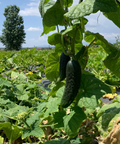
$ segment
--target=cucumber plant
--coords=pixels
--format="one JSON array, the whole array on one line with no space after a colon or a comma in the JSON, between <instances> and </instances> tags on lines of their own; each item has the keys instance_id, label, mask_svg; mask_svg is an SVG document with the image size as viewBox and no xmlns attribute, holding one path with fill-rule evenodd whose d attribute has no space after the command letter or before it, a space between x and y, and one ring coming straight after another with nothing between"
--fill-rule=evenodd
<instances>
[{"instance_id":1,"label":"cucumber plant","mask_svg":"<svg viewBox=\"0 0 120 144\"><path fill-rule=\"evenodd\" d=\"M72 6L74 0L55 0L57 1L49 0L40 0L39 9L42 19L43 27L43 31L41 35L52 33L52 34L48 36L48 42L50 45L54 45L54 52L49 55L46 63L46 67L45 72L48 79L54 83L54 87L50 93L48 100L52 97L59 99L57 104L58 108L53 113L56 117L56 115L62 119L61 121L55 117L55 121L57 124L56 128L62 129L62 127L69 138L74 138L79 134L79 130L82 123L89 115L91 113L95 114L100 106L100 98L106 93L111 92L110 87L100 80L96 78L93 74L86 70L87 62L89 58L88 49L93 45L99 45L103 48L107 55L104 61L105 66L120 79L120 67L119 69L120 61L120 49L116 47L107 41L103 36L98 33L94 33L84 29L88 21L85 16L88 16L93 13L100 11L104 14L103 15L113 22L114 24L120 28L120 23L119 19L120 11L120 7L119 3L115 0L103 0L105 1L97 0L79 0L77 5ZM70 57L70 61L66 63L66 57L64 60L65 63L64 68L64 78L60 79L64 81L58 81L59 76L60 58L61 53L69 57ZM78 64L76 69L74 70L68 68L71 61L77 61ZM83 45L83 39L90 44L87 46ZM69 78L67 74L72 72L74 76ZM66 68L66 85L64 79L65 77L65 66ZM69 115L64 113L65 111L67 114L68 107L70 111ZM59 105L60 105L66 108L59 107Z\"/></svg>"}]
</instances>

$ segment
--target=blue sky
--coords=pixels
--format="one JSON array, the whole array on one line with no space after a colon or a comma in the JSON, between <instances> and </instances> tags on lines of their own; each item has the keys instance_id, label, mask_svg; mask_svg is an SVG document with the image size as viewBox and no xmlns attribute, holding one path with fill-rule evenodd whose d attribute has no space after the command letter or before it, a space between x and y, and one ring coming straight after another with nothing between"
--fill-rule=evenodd
<instances>
[{"instance_id":1,"label":"blue sky","mask_svg":"<svg viewBox=\"0 0 120 144\"><path fill-rule=\"evenodd\" d=\"M35 47L33 46L42 47L48 47L49 45L47 41L47 36L49 35L45 35L41 37L40 36L41 34L43 29L42 24L42 20L40 16L38 8L40 0L0 0L0 35L2 34L3 24L3 23L5 20L5 18L3 14L6 7L10 5L14 5L14 4L20 7L20 13L19 13L23 18L24 22L24 26L26 35L25 41L27 42L21 46L26 47ZM116 41L115 37L118 36L120 36L120 29L112 22L103 16L102 13L99 12L95 14L91 14L91 15L87 17L89 21L87 25L86 26L86 30L88 30L92 32L98 32L104 36L109 42L113 43ZM79 0L74 0L74 5L78 3ZM4 47L2 43L0 43L0 47ZM97 20L98 18L98 22Z\"/></svg>"}]
</instances>

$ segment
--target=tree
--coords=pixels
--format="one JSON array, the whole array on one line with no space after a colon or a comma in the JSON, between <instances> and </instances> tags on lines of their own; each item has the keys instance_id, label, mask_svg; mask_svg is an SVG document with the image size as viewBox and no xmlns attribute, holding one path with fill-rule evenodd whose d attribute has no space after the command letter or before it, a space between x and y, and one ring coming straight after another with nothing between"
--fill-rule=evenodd
<instances>
[{"instance_id":1,"label":"tree","mask_svg":"<svg viewBox=\"0 0 120 144\"><path fill-rule=\"evenodd\" d=\"M3 44L4 45L5 45L6 50L20 50L21 48L22 43L26 42L25 41L25 35L26 35L24 31L23 18L18 14L20 10L20 8L15 5L12 5L8 6L6 9L5 7L4 16L6 17L6 21L5 19L3 26L5 27L2 31L2 36L0 36L0 40Z\"/></svg>"}]
</instances>

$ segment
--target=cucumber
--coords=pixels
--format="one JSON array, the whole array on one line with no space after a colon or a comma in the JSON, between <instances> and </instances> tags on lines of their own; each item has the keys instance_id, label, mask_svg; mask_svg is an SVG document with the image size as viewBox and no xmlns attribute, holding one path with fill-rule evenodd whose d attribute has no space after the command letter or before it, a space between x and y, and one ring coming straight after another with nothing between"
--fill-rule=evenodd
<instances>
[{"instance_id":1,"label":"cucumber","mask_svg":"<svg viewBox=\"0 0 120 144\"><path fill-rule=\"evenodd\" d=\"M72 60L71 60L67 63L66 70L66 83L65 88L62 99L61 98L61 102L60 105L64 108L68 107L73 101L75 98L77 94L80 87L81 77L81 67L78 61Z\"/></svg>"},{"instance_id":2,"label":"cucumber","mask_svg":"<svg viewBox=\"0 0 120 144\"><path fill-rule=\"evenodd\" d=\"M64 80L66 77L66 66L68 62L70 59L71 58L67 55L66 55L62 52L61 56L60 57L60 62L59 75L60 81Z\"/></svg>"}]
</instances>

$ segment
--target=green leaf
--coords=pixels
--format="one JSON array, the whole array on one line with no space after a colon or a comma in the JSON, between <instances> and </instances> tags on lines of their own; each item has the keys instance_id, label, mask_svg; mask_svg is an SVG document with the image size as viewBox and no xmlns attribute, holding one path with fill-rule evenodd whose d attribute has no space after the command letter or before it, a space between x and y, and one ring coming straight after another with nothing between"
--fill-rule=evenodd
<instances>
[{"instance_id":1,"label":"green leaf","mask_svg":"<svg viewBox=\"0 0 120 144\"><path fill-rule=\"evenodd\" d=\"M2 115L12 119L18 120L18 118L22 113L22 116L24 112L24 115L28 113L26 112L30 109L28 107L16 105L13 105L12 109L10 106L8 110L4 110L2 113Z\"/></svg>"},{"instance_id":2,"label":"green leaf","mask_svg":"<svg viewBox=\"0 0 120 144\"><path fill-rule=\"evenodd\" d=\"M64 16L64 11L62 7L61 6L60 1L58 1L53 5L55 6L53 6L49 9L48 9L44 15L43 20L44 24L49 27L54 26L60 25L64 25L64 18L63 14Z\"/></svg>"},{"instance_id":3,"label":"green leaf","mask_svg":"<svg viewBox=\"0 0 120 144\"><path fill-rule=\"evenodd\" d=\"M56 139L49 141L45 142L45 144L71 144L70 141L62 138L58 138L60 139Z\"/></svg>"},{"instance_id":4,"label":"green leaf","mask_svg":"<svg viewBox=\"0 0 120 144\"><path fill-rule=\"evenodd\" d=\"M113 99L113 102L119 102L120 104L120 95L116 95L118 96L114 98L116 99Z\"/></svg>"},{"instance_id":5,"label":"green leaf","mask_svg":"<svg viewBox=\"0 0 120 144\"><path fill-rule=\"evenodd\" d=\"M62 43L61 42L61 34L59 33L55 33L49 36L48 37L48 42L50 45L54 45Z\"/></svg>"},{"instance_id":6,"label":"green leaf","mask_svg":"<svg viewBox=\"0 0 120 144\"><path fill-rule=\"evenodd\" d=\"M105 117L103 119L102 116L98 119L98 121L96 125L99 131L100 131L100 135L105 138L108 136L115 125L117 120L119 119L120 113L116 114L115 115L110 121L110 112L109 115L106 115L109 121L106 120ZM106 127L107 121L108 123L108 124L107 128L108 126L107 130L102 128L102 124L104 128L105 127ZM103 120L105 120L105 123L104 122ZM113 117L113 112L112 115ZM103 125L105 124L105 126Z\"/></svg>"},{"instance_id":7,"label":"green leaf","mask_svg":"<svg viewBox=\"0 0 120 144\"><path fill-rule=\"evenodd\" d=\"M55 112L53 116L54 118L54 124L55 122L54 128L63 128L64 127L63 118L66 114L66 112L64 111L58 111L60 112Z\"/></svg>"},{"instance_id":8,"label":"green leaf","mask_svg":"<svg viewBox=\"0 0 120 144\"><path fill-rule=\"evenodd\" d=\"M58 53L62 53L63 51L63 46L60 44L56 44L55 47L55 52Z\"/></svg>"},{"instance_id":9,"label":"green leaf","mask_svg":"<svg viewBox=\"0 0 120 144\"><path fill-rule=\"evenodd\" d=\"M64 119L64 129L66 133L69 137L73 137L77 136L80 126L82 122L86 117L86 116L81 108L77 106L73 107L70 111L70 114L65 116Z\"/></svg>"},{"instance_id":10,"label":"green leaf","mask_svg":"<svg viewBox=\"0 0 120 144\"><path fill-rule=\"evenodd\" d=\"M48 117L50 113L51 114L54 113L58 111L58 107L60 103L61 99L55 97L55 98L50 97L49 100L46 105L47 107L47 109L44 114L44 117Z\"/></svg>"},{"instance_id":11,"label":"green leaf","mask_svg":"<svg viewBox=\"0 0 120 144\"><path fill-rule=\"evenodd\" d=\"M0 130L3 130L9 140L13 141L20 137L22 134L22 128L13 124L12 126L10 122L6 122L8 123L0 123Z\"/></svg>"},{"instance_id":12,"label":"green leaf","mask_svg":"<svg viewBox=\"0 0 120 144\"><path fill-rule=\"evenodd\" d=\"M27 88L26 89L26 90L35 89L37 85L35 84L37 83L32 83L34 84L29 84Z\"/></svg>"},{"instance_id":13,"label":"green leaf","mask_svg":"<svg viewBox=\"0 0 120 144\"><path fill-rule=\"evenodd\" d=\"M67 28L62 34L63 35L67 34L72 38L74 38L76 32L75 42L76 41L77 42L81 42L83 38L83 37L80 27L80 23L78 22L79 23L74 23L74 25Z\"/></svg>"},{"instance_id":14,"label":"green leaf","mask_svg":"<svg viewBox=\"0 0 120 144\"><path fill-rule=\"evenodd\" d=\"M120 65L120 51L112 53L104 60L105 67L106 66L109 70L110 68L110 71L114 73L116 76L120 78L120 67L119 69Z\"/></svg>"},{"instance_id":15,"label":"green leaf","mask_svg":"<svg viewBox=\"0 0 120 144\"><path fill-rule=\"evenodd\" d=\"M50 32L55 30L56 28L56 26L53 26L49 27L44 24L44 21L43 23L43 31L41 35L42 37L44 34L48 34Z\"/></svg>"},{"instance_id":16,"label":"green leaf","mask_svg":"<svg viewBox=\"0 0 120 144\"><path fill-rule=\"evenodd\" d=\"M13 92L19 100L28 100L28 94L29 92L25 90L24 85L22 84L18 84L20 85L17 85L15 90Z\"/></svg>"},{"instance_id":17,"label":"green leaf","mask_svg":"<svg viewBox=\"0 0 120 144\"><path fill-rule=\"evenodd\" d=\"M110 122L120 111L120 104L117 102L113 103L112 103L108 105L103 105L103 107L98 111L97 116L98 118L99 116L99 122L102 118L101 124L103 129L106 130L107 130L108 126Z\"/></svg>"},{"instance_id":18,"label":"green leaf","mask_svg":"<svg viewBox=\"0 0 120 144\"><path fill-rule=\"evenodd\" d=\"M75 59L79 61L80 63L81 68L83 71L86 66L88 59L88 49L84 46L80 47L82 46L79 44L75 45L76 49L79 45L79 49L80 49L75 56Z\"/></svg>"},{"instance_id":19,"label":"green leaf","mask_svg":"<svg viewBox=\"0 0 120 144\"><path fill-rule=\"evenodd\" d=\"M8 81L2 78L0 78L0 86L6 85L4 86L12 87L12 84Z\"/></svg>"},{"instance_id":20,"label":"green leaf","mask_svg":"<svg viewBox=\"0 0 120 144\"><path fill-rule=\"evenodd\" d=\"M79 4L72 7L69 11L69 12L66 13L65 16L71 19L77 19L84 16L89 15L92 13L95 13L100 10L102 12L115 12L117 8L116 2L114 0L110 1L112 0L91 0L93 1L87 0L85 0Z\"/></svg>"},{"instance_id":21,"label":"green leaf","mask_svg":"<svg viewBox=\"0 0 120 144\"><path fill-rule=\"evenodd\" d=\"M119 49L107 41L103 36L98 33L93 33L89 31L86 31L85 34L85 38L84 38L86 42L90 43L94 40L95 40L93 44L100 45L103 47L106 52L106 53L110 54L111 53L117 52Z\"/></svg>"},{"instance_id":22,"label":"green leaf","mask_svg":"<svg viewBox=\"0 0 120 144\"><path fill-rule=\"evenodd\" d=\"M11 77L12 81L13 79L19 81L17 82L22 82L26 80L27 79L26 75L22 72L21 73L12 71L11 73Z\"/></svg>"},{"instance_id":23,"label":"green leaf","mask_svg":"<svg viewBox=\"0 0 120 144\"><path fill-rule=\"evenodd\" d=\"M22 139L23 139L30 136L41 137L45 136L44 135L44 134L43 130L39 127L40 121L36 121L32 124L31 129L29 128L23 130L23 132Z\"/></svg>"},{"instance_id":24,"label":"green leaf","mask_svg":"<svg viewBox=\"0 0 120 144\"><path fill-rule=\"evenodd\" d=\"M29 126L30 126L36 121L40 119L40 115L44 113L38 112L40 113L37 112L35 113L29 117L26 121Z\"/></svg>"},{"instance_id":25,"label":"green leaf","mask_svg":"<svg viewBox=\"0 0 120 144\"><path fill-rule=\"evenodd\" d=\"M66 86L62 86L61 89L60 87L56 93L56 96L61 99L63 95L65 87Z\"/></svg>"},{"instance_id":26,"label":"green leaf","mask_svg":"<svg viewBox=\"0 0 120 144\"><path fill-rule=\"evenodd\" d=\"M40 0L39 7L39 12L40 12L42 19L44 16L44 15L48 9L49 9L56 3L52 0Z\"/></svg>"},{"instance_id":27,"label":"green leaf","mask_svg":"<svg viewBox=\"0 0 120 144\"><path fill-rule=\"evenodd\" d=\"M57 91L59 91L57 90L61 88L59 87L61 87L65 84L62 82L57 83L55 86L54 86L49 94L49 96L55 97L53 96L55 96Z\"/></svg>"},{"instance_id":28,"label":"green leaf","mask_svg":"<svg viewBox=\"0 0 120 144\"><path fill-rule=\"evenodd\" d=\"M45 68L46 66L45 72L47 79L49 79L51 81L56 81L59 75L59 57L58 53L52 53L48 55L48 58L46 64Z\"/></svg>"},{"instance_id":29,"label":"green leaf","mask_svg":"<svg viewBox=\"0 0 120 144\"><path fill-rule=\"evenodd\" d=\"M94 110L97 105L97 103L98 99L99 99L106 93L111 93L111 90L109 86L108 86L104 83L95 77L94 75L87 72L82 74L81 84L80 89L81 87L81 92L79 94L81 98L80 99L78 103L78 106L83 107L84 107L89 110L89 109L93 109Z\"/></svg>"},{"instance_id":30,"label":"green leaf","mask_svg":"<svg viewBox=\"0 0 120 144\"><path fill-rule=\"evenodd\" d=\"M117 6L117 11L113 12L104 12L103 15L107 17L109 19L117 26L120 28L120 6Z\"/></svg>"}]
</instances>

